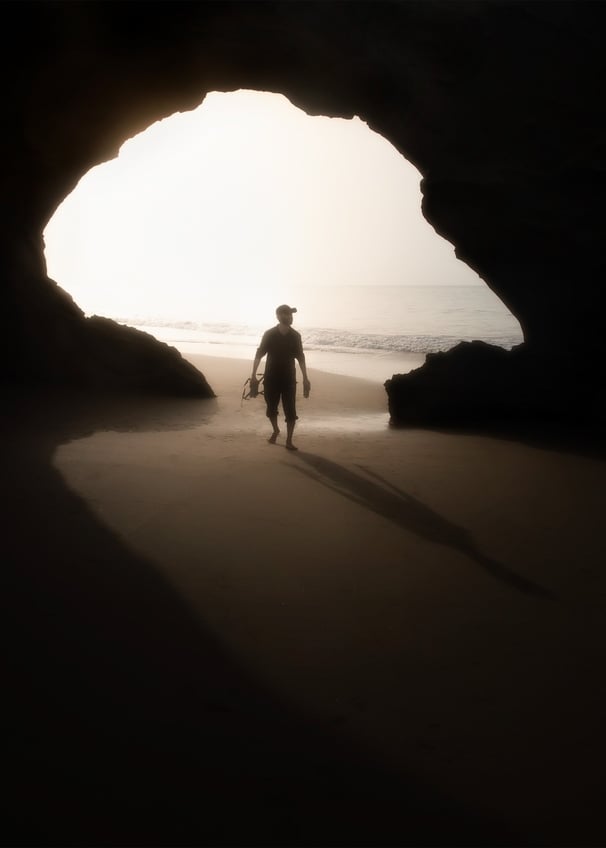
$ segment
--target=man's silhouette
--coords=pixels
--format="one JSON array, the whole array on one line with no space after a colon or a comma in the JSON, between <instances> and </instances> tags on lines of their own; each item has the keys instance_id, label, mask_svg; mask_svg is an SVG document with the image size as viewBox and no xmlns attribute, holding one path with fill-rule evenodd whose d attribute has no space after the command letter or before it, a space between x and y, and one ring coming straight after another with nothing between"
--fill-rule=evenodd
<instances>
[{"instance_id":1,"label":"man's silhouette","mask_svg":"<svg viewBox=\"0 0 606 848\"><path fill-rule=\"evenodd\" d=\"M278 405L281 399L287 428L286 449L297 450L292 441L295 425L297 418L295 401L296 389L296 373L295 360L298 361L303 377L304 397L308 398L311 388L307 373L304 353L300 334L292 329L293 315L297 310L284 304L276 308L277 325L264 333L253 363L251 381L251 390L256 391L258 387L257 372L261 359L267 354L267 359L264 377L264 393L266 405L266 414L272 425L272 434L269 439L270 444L275 444L280 431L278 427Z\"/></svg>"}]
</instances>

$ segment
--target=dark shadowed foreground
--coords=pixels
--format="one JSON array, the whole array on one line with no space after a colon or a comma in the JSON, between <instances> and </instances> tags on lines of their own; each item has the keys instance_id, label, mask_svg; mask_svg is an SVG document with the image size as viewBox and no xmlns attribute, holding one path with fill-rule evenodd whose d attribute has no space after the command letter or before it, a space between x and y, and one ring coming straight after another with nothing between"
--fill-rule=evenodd
<instances>
[{"instance_id":1,"label":"dark shadowed foreground","mask_svg":"<svg viewBox=\"0 0 606 848\"><path fill-rule=\"evenodd\" d=\"M217 641L152 564L133 552L93 514L87 504L69 489L50 461L56 446L103 429L132 432L182 430L213 414L213 401L154 402L149 400L124 408L119 402L93 406L91 401L49 396L43 402L15 400L2 432L3 608L7 654L3 672L3 697L8 747L4 754L5 785L2 842L8 845L360 845L511 844L514 838L501 823L480 821L472 810L456 809L416 775L406 777L373 765L351 746L338 742L328 726L306 719L269 694Z\"/></svg>"},{"instance_id":2,"label":"dark shadowed foreground","mask_svg":"<svg viewBox=\"0 0 606 848\"><path fill-rule=\"evenodd\" d=\"M196 361L218 392L215 399L10 397L2 431L4 686L7 735L2 839L7 845L98 846L304 845L411 846L596 846L605 844L602 765L606 756L603 697L606 686L606 536L603 531L604 455L531 439L389 427L382 386L313 371L311 399L301 403L297 452L285 451L283 435L270 446L263 402L241 402L242 377L251 363L200 357Z\"/></svg>"}]
</instances>

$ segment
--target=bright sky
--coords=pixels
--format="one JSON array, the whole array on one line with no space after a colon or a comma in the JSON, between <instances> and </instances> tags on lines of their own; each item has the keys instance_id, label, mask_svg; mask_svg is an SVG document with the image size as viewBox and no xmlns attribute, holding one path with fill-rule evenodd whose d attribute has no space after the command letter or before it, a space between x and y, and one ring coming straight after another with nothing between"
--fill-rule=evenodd
<instances>
[{"instance_id":1,"label":"bright sky","mask_svg":"<svg viewBox=\"0 0 606 848\"><path fill-rule=\"evenodd\" d=\"M115 317L148 316L179 319L231 320L235 303L254 303L260 292L310 285L484 284L477 274L455 258L453 246L437 235L421 215L420 173L381 136L371 131L363 121L308 116L279 94L248 91L231 93L210 93L196 110L171 116L124 143L117 158L92 169L58 208L45 231L47 274L67 290L86 313Z\"/></svg>"}]
</instances>

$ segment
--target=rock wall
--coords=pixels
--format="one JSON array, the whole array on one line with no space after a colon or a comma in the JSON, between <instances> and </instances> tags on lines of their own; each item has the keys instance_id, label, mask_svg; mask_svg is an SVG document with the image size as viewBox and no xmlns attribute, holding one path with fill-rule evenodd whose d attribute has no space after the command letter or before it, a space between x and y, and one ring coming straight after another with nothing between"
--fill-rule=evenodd
<instances>
[{"instance_id":1,"label":"rock wall","mask_svg":"<svg viewBox=\"0 0 606 848\"><path fill-rule=\"evenodd\" d=\"M412 2L157 2L153 3L69 2L13 3L4 30L14 50L3 53L4 102L0 253L5 309L13 331L6 337L9 379L23 381L42 374L44 379L92 384L97 365L104 374L104 346L111 343L109 327L97 335L68 297L46 277L40 235L55 209L89 168L116 155L122 141L164 116L198 106L207 91L249 88L281 92L309 113L348 117L357 114L398 149L422 171L423 213L438 232L454 244L458 256L476 270L519 319L525 335L525 360L540 370L561 361L574 364L572 371L596 376L603 371L602 322L599 306L605 265L602 243L606 137L602 84L606 76L606 52L602 49L606 4L576 0L565 2L513 0L416 0ZM73 360L87 338L85 378ZM588 414L600 401L598 392L587 398Z\"/></svg>"}]
</instances>

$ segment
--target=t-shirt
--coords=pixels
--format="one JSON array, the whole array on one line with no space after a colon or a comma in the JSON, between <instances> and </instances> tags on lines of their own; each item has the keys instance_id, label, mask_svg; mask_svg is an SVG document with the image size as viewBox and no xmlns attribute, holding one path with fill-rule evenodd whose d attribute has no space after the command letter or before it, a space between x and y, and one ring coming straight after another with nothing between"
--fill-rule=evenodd
<instances>
[{"instance_id":1,"label":"t-shirt","mask_svg":"<svg viewBox=\"0 0 606 848\"><path fill-rule=\"evenodd\" d=\"M301 335L290 326L287 333L281 333L277 325L264 333L256 356L260 358L267 353L267 361L265 369L265 380L278 379L295 380L296 375L295 360L303 356L303 352Z\"/></svg>"}]
</instances>

